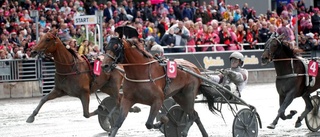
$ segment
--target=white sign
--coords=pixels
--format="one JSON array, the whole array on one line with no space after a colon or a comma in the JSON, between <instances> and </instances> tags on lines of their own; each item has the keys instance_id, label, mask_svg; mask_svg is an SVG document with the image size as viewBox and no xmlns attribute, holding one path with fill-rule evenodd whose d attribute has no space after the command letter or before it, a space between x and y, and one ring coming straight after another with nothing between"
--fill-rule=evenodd
<instances>
[{"instance_id":1,"label":"white sign","mask_svg":"<svg viewBox=\"0 0 320 137\"><path fill-rule=\"evenodd\" d=\"M91 16L78 16L74 17L74 24L77 25L84 25L93 24L97 24L97 17L93 15Z\"/></svg>"}]
</instances>

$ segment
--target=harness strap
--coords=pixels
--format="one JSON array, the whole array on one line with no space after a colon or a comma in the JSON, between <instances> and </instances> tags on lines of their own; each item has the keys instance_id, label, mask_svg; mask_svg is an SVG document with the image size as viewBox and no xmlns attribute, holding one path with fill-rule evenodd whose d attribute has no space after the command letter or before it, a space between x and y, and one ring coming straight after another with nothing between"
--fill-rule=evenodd
<instances>
[{"instance_id":1,"label":"harness strap","mask_svg":"<svg viewBox=\"0 0 320 137\"><path fill-rule=\"evenodd\" d=\"M129 81L131 82L142 83L149 82L153 82L160 79L164 78L166 75L166 74L161 76L154 79L150 78L150 79L139 80L131 79L126 76L126 74L124 74L124 78Z\"/></svg>"},{"instance_id":2,"label":"harness strap","mask_svg":"<svg viewBox=\"0 0 320 137\"><path fill-rule=\"evenodd\" d=\"M289 74L275 77L278 79L290 78L295 77L301 76L305 76L308 74L303 74L291 73L293 74Z\"/></svg>"}]
</instances>

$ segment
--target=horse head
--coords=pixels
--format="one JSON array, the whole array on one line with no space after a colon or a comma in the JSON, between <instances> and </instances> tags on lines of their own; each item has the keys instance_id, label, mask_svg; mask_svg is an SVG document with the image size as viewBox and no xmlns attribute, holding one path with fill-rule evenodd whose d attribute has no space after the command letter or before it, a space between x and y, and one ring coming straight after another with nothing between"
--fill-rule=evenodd
<instances>
[{"instance_id":1,"label":"horse head","mask_svg":"<svg viewBox=\"0 0 320 137\"><path fill-rule=\"evenodd\" d=\"M130 39L127 39L116 37L112 38L111 38L109 43L108 44L105 48L106 53L105 56L106 56L103 62L102 66L104 66L104 70L110 71L111 70L115 67L115 64L120 63L141 63L148 62L150 58L153 58L151 54L147 52L144 48L144 44L139 41L139 40L134 38Z\"/></svg>"},{"instance_id":2,"label":"horse head","mask_svg":"<svg viewBox=\"0 0 320 137\"><path fill-rule=\"evenodd\" d=\"M124 59L124 47L123 40L121 38L117 37L112 37L109 42L104 48L105 52L106 52L105 57L103 61L102 67L103 65L104 70L108 72L115 68L115 64L120 63L122 63Z\"/></svg>"},{"instance_id":3,"label":"horse head","mask_svg":"<svg viewBox=\"0 0 320 137\"><path fill-rule=\"evenodd\" d=\"M265 65L273 61L274 57L275 58L279 53L280 55L281 49L284 45L283 45L282 41L285 37L285 35L275 36L275 33L273 33L265 44L265 48L263 53L262 54L261 58L262 62L262 65Z\"/></svg>"},{"instance_id":4,"label":"horse head","mask_svg":"<svg viewBox=\"0 0 320 137\"><path fill-rule=\"evenodd\" d=\"M47 54L52 53L56 51L57 49L57 45L56 47L57 41L58 39L56 35L57 35L57 31L50 31L52 32L48 32L43 36L42 36L37 45L32 49L31 53L31 57L35 57L37 55L41 55L39 56L44 57L46 53Z\"/></svg>"}]
</instances>

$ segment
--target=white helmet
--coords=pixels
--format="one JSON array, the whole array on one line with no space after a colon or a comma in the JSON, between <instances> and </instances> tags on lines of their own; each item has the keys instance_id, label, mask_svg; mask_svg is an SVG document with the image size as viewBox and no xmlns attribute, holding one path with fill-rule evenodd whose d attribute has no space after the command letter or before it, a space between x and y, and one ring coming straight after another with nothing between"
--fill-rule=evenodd
<instances>
[{"instance_id":1,"label":"white helmet","mask_svg":"<svg viewBox=\"0 0 320 137\"><path fill-rule=\"evenodd\" d=\"M236 51L232 53L229 58L231 61L231 58L235 58L240 60L241 62L240 61L239 66L243 67L244 65L244 58L243 54L237 51Z\"/></svg>"},{"instance_id":2,"label":"white helmet","mask_svg":"<svg viewBox=\"0 0 320 137\"><path fill-rule=\"evenodd\" d=\"M241 60L243 62L244 61L244 57L243 54L237 51L234 52L230 55L229 59L234 58Z\"/></svg>"}]
</instances>

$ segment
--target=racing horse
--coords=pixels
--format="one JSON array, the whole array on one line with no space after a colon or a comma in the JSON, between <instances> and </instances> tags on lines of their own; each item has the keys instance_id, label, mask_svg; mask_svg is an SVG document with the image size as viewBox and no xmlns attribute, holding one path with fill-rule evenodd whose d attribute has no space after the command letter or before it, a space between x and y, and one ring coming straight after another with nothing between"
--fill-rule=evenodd
<instances>
[{"instance_id":1,"label":"racing horse","mask_svg":"<svg viewBox=\"0 0 320 137\"><path fill-rule=\"evenodd\" d=\"M150 112L145 126L149 129L156 129L166 122L167 118L163 118L160 123L153 123L153 122L161 107L165 98L172 97L181 107L184 111L188 114L189 118L185 128L181 133L182 136L187 136L189 128L192 126L193 122L196 122L202 134L202 136L207 137L208 135L201 122L197 112L194 109L194 101L199 91L202 80L182 70L176 68L177 72L176 78L170 79L167 78L165 69L161 64L163 60L158 58L155 58L143 48L143 44L135 39L124 39L120 37L113 37L105 48L106 53L105 58L102 64L103 68L106 71L115 66L115 64L122 63L125 71L123 86L123 97L120 104L120 113L116 122L110 135L112 137L116 136L119 129L122 125L128 113L129 108L136 103L146 104L150 106ZM199 69L193 64L185 60L180 60L174 60L194 73L201 75ZM213 96L211 95L209 90L201 90L204 94L208 101L209 108L214 114L217 109L212 105L214 101Z\"/></svg>"},{"instance_id":2,"label":"racing horse","mask_svg":"<svg viewBox=\"0 0 320 137\"><path fill-rule=\"evenodd\" d=\"M320 77L318 74L315 78L315 83L312 87L311 85L306 83L311 83L308 79L310 78L306 70L306 66L302 62L303 58L299 57L299 53L303 52L301 49L294 48L288 44L285 40L285 35L275 36L274 37L274 33L270 38L265 44L265 48L263 53L261 57L262 65L265 65L273 61L277 76L276 81L276 88L279 95L279 99L280 107L277 115L274 121L266 128L274 129L280 117L282 120L291 119L298 111L293 110L287 115L285 115L285 111L287 107L291 104L294 99L298 97L302 97L306 105L303 112L298 118L295 124L296 128L301 126L301 122L306 116L313 108L310 97L310 94L315 91L320 87Z\"/></svg>"},{"instance_id":3,"label":"racing horse","mask_svg":"<svg viewBox=\"0 0 320 137\"><path fill-rule=\"evenodd\" d=\"M123 74L118 70L113 70L109 72L103 72L98 76L94 76L91 69L90 65L87 59L81 56L71 49L67 49L66 46L60 40L56 35L58 33L55 31L51 31L42 36L37 46L32 49L32 56L41 55L39 56L52 55L56 70L55 75L55 86L50 93L43 97L33 112L28 118L26 122L30 123L34 122L35 117L44 103L50 100L67 95L79 98L81 101L83 109L83 117L88 118L98 114L98 109L92 112L89 112L89 108L90 94L100 89L100 91L109 95L117 101L116 103L119 104L122 95L119 92L123 79Z\"/></svg>"}]
</instances>

